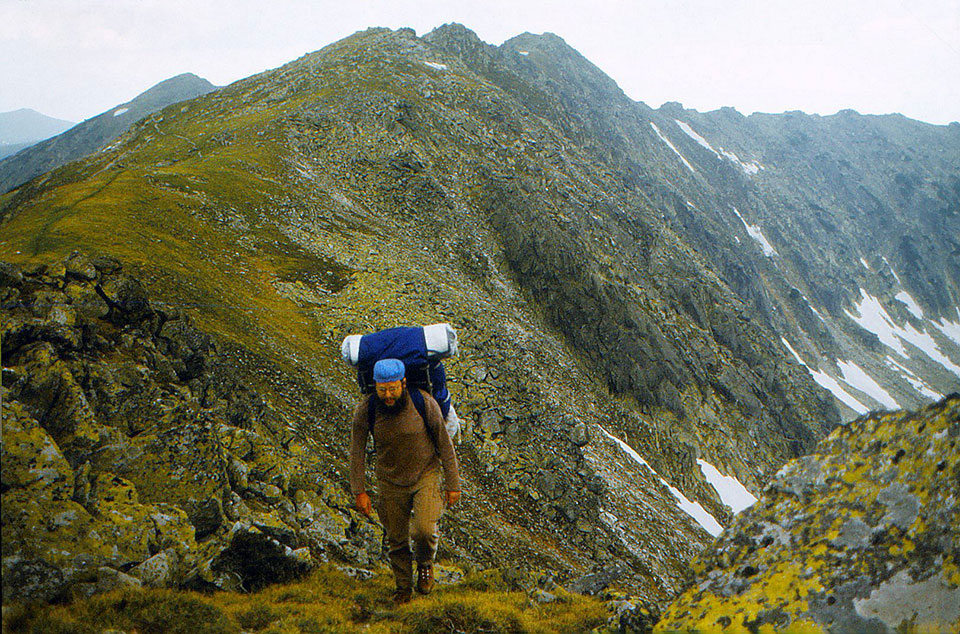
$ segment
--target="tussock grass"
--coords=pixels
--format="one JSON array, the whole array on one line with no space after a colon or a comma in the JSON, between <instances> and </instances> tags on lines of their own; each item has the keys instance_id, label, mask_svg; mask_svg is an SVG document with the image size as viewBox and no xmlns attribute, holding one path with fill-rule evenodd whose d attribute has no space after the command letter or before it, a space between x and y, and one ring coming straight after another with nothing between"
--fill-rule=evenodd
<instances>
[{"instance_id":1,"label":"tussock grass","mask_svg":"<svg viewBox=\"0 0 960 634\"><path fill-rule=\"evenodd\" d=\"M261 634L348 634L364 632L370 634L441 634L447 632L521 634L573 633L588 632L606 622L608 614L601 601L556 590L557 601L541 604L532 601L524 591L509 590L497 570L469 573L459 584L437 587L430 596L416 596L411 603L396 608L391 601L392 577L385 567L370 580L360 581L347 576L332 565L324 565L299 582L272 586L254 594L220 593L210 594L168 590L120 590L90 598L78 598L65 605L9 605L4 608L3 633L97 634L111 629L133 634L238 634L242 632Z\"/></svg>"}]
</instances>

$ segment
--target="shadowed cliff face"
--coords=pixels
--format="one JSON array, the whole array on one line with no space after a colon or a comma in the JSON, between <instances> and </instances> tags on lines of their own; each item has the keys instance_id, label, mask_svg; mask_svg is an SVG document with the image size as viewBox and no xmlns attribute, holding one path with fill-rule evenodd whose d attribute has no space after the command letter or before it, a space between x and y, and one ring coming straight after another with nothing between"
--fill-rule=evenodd
<instances>
[{"instance_id":1,"label":"shadowed cliff face","mask_svg":"<svg viewBox=\"0 0 960 634\"><path fill-rule=\"evenodd\" d=\"M257 434L254 446L280 446L278 460L309 477L243 479L241 465L214 496L225 511L201 513L182 500L173 500L200 533L223 537L244 521L294 550L315 545L288 507L323 504L324 539L339 545L312 553L362 564L372 562L376 531L343 503L349 411L358 398L351 371L338 359L342 336L404 324L451 323L461 335L461 355L447 366L454 398L466 425L459 453L465 472L466 504L445 519L443 557L556 570L568 579L619 561L620 582L657 601L676 592L687 561L709 541L711 535L679 505L665 482L725 524L731 515L697 465L700 457L757 491L783 462L808 450L840 420L834 401L784 349L779 328L799 328L785 274L768 273L769 258L729 245L754 242L741 220L720 219L720 187L684 165L662 138L670 133L665 115L626 100L611 81L555 36L522 36L493 49L462 27L449 26L420 39L410 31L367 30L287 65L145 118L108 150L21 187L0 199L0 257L27 267L59 263L74 249L117 257L153 301L178 309L220 350L236 381L254 392L264 414L239 425L220 409L203 413L208 425L235 427ZM227 511L235 498L264 505L257 520ZM61 263L45 280L62 292L70 283ZM729 189L751 191L742 166L724 158L740 172ZM212 568L198 578L217 586L229 576ZM27 314L37 299L18 295L9 300ZM845 343L826 325L823 346ZM755 159L737 146L743 166Z\"/></svg>"}]
</instances>

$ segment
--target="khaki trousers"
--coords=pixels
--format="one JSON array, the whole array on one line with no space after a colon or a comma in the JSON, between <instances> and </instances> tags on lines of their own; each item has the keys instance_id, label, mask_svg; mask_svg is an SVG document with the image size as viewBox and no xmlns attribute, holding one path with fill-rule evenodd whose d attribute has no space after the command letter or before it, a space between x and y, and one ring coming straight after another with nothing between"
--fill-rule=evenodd
<instances>
[{"instance_id":1,"label":"khaki trousers","mask_svg":"<svg viewBox=\"0 0 960 634\"><path fill-rule=\"evenodd\" d=\"M412 589L412 554L419 564L432 564L435 559L439 537L437 523L443 511L443 499L440 487L440 474L438 469L423 474L414 485L406 487L396 486L384 481L380 482L378 512L384 526L390 563L395 577L397 589L404 591ZM411 554L410 541L412 537L415 550Z\"/></svg>"}]
</instances>

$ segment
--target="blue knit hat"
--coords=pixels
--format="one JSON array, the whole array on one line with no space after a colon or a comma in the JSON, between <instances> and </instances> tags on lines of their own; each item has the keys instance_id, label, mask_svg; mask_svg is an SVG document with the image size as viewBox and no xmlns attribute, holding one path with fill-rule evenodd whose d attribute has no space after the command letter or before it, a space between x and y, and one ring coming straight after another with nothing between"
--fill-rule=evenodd
<instances>
[{"instance_id":1,"label":"blue knit hat","mask_svg":"<svg viewBox=\"0 0 960 634\"><path fill-rule=\"evenodd\" d=\"M400 360L392 358L378 360L374 366L373 377L375 382L380 383L385 383L398 381L404 378L405 374L405 366Z\"/></svg>"}]
</instances>

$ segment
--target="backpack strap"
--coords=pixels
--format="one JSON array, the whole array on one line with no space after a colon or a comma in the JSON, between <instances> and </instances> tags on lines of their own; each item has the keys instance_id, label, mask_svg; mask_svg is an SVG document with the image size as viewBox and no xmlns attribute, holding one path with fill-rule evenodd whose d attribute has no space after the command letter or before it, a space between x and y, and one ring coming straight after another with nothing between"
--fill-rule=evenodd
<instances>
[{"instance_id":1,"label":"backpack strap","mask_svg":"<svg viewBox=\"0 0 960 634\"><path fill-rule=\"evenodd\" d=\"M426 404L422 392L417 388L407 390L412 402L423 420L425 429L434 447L438 448L437 441L429 425L427 417ZM376 417L376 408L372 393L368 398L368 410L367 414L368 424L368 432L373 438L374 425Z\"/></svg>"},{"instance_id":2,"label":"backpack strap","mask_svg":"<svg viewBox=\"0 0 960 634\"><path fill-rule=\"evenodd\" d=\"M412 401L424 422L424 426L428 436L436 450L439 454L439 448L437 440L428 422L426 408L426 404L421 389L415 388L409 391Z\"/></svg>"},{"instance_id":3,"label":"backpack strap","mask_svg":"<svg viewBox=\"0 0 960 634\"><path fill-rule=\"evenodd\" d=\"M371 393L368 397L367 413L368 425L368 432L372 438L373 437L373 433L376 414L376 406L374 402L374 394ZM374 442L375 444L375 437Z\"/></svg>"}]
</instances>

